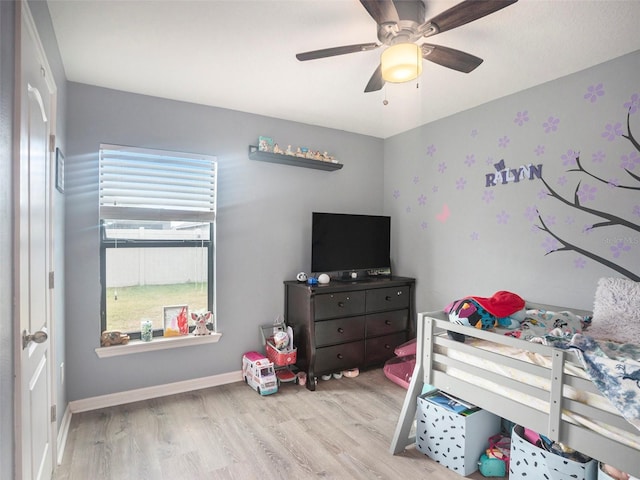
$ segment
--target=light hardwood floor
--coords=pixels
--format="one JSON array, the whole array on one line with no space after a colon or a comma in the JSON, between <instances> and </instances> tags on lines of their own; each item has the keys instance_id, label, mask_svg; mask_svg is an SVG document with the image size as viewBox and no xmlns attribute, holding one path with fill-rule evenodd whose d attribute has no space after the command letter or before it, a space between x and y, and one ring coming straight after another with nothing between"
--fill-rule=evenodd
<instances>
[{"instance_id":1,"label":"light hardwood floor","mask_svg":"<svg viewBox=\"0 0 640 480\"><path fill-rule=\"evenodd\" d=\"M331 479L408 479L459 480L463 477L439 465L412 447L395 457L388 452L406 390L387 380L380 368L362 372L359 377L320 381L315 393L295 384L284 384L276 395L261 397L243 382L73 415L63 461L56 471L54 480L100 480L303 479L315 477ZM468 478L478 479L485 478L477 472Z\"/></svg>"}]
</instances>

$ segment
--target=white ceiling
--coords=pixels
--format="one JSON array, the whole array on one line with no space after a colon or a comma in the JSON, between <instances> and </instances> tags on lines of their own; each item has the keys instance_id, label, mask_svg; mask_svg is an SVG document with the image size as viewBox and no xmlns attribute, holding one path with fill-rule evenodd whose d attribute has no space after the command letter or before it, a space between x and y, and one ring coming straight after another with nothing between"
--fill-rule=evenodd
<instances>
[{"instance_id":1,"label":"white ceiling","mask_svg":"<svg viewBox=\"0 0 640 480\"><path fill-rule=\"evenodd\" d=\"M493 14L453 30L429 38L429 43L455 48L483 58L485 62L468 75L425 61L420 83L388 84L379 92L364 93L364 88L378 64L381 49L304 62L296 60L295 53L358 43L377 42L375 22L357 0L47 0L67 77L74 82L248 112L384 138L640 49L640 0L522 0ZM427 19L458 3L454 0L427 0Z\"/></svg>"}]
</instances>

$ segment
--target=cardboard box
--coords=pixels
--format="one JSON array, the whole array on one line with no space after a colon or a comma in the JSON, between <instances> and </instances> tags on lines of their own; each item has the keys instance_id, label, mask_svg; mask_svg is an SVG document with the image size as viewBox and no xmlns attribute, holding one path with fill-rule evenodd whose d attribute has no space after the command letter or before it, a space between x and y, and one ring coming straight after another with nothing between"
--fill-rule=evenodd
<instances>
[{"instance_id":1,"label":"cardboard box","mask_svg":"<svg viewBox=\"0 0 640 480\"><path fill-rule=\"evenodd\" d=\"M436 404L429 400L431 392L422 395L418 398L416 432L416 445L417 449L435 461L464 476L469 475L477 470L479 459L488 447L488 438L501 431L501 418L484 410L478 410L466 415L454 412L443 406Z\"/></svg>"},{"instance_id":2,"label":"cardboard box","mask_svg":"<svg viewBox=\"0 0 640 480\"><path fill-rule=\"evenodd\" d=\"M510 480L521 479L530 480L534 478L545 478L551 480L597 480L598 463L595 459L585 463L581 463L555 454L536 446L524 439L524 430L522 426L517 425L513 428L511 441Z\"/></svg>"}]
</instances>

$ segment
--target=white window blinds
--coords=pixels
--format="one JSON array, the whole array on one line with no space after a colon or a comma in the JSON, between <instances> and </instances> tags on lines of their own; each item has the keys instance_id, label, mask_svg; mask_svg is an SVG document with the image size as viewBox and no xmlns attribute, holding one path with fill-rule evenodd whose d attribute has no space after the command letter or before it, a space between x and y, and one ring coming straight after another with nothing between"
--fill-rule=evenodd
<instances>
[{"instance_id":1,"label":"white window blinds","mask_svg":"<svg viewBox=\"0 0 640 480\"><path fill-rule=\"evenodd\" d=\"M215 221L217 166L216 157L203 155L111 145L101 145L99 155L99 211L101 219L179 221L198 221L211 222Z\"/></svg>"}]
</instances>

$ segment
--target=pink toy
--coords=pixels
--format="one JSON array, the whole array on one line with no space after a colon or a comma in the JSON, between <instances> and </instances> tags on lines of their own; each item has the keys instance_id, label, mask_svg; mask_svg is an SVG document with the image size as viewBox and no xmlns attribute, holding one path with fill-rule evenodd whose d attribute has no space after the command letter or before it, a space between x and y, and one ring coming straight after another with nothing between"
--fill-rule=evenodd
<instances>
[{"instance_id":1,"label":"pink toy","mask_svg":"<svg viewBox=\"0 0 640 480\"><path fill-rule=\"evenodd\" d=\"M207 312L201 314L191 313L191 317L195 322L195 328L193 332L194 336L202 336L209 335L211 333L207 327L207 324L212 315L208 310Z\"/></svg>"}]
</instances>

